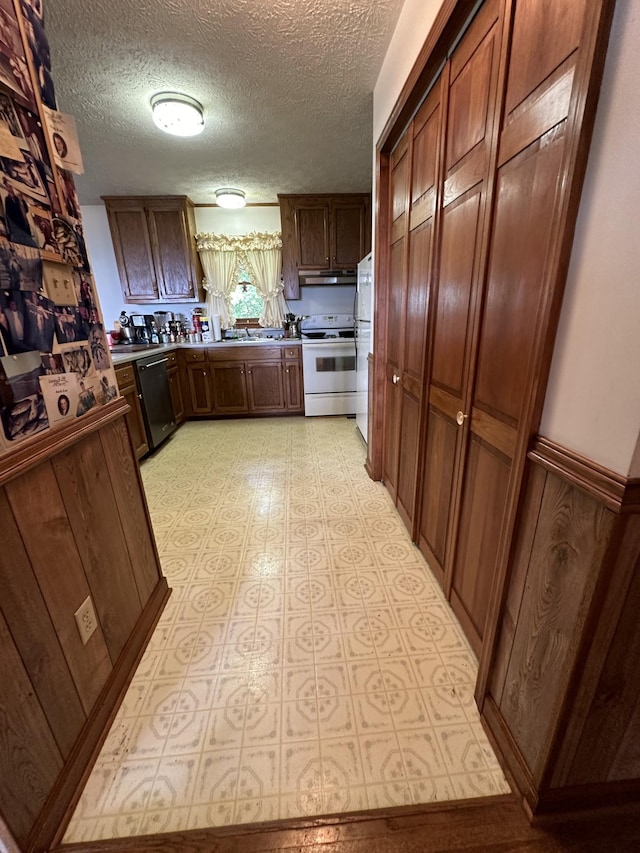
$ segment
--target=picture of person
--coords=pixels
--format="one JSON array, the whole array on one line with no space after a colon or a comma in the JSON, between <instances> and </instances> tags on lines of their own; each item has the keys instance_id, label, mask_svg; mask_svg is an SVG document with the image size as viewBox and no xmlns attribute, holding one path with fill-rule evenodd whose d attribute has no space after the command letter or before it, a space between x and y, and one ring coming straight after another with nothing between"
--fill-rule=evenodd
<instances>
[{"instance_id":1,"label":"picture of person","mask_svg":"<svg viewBox=\"0 0 640 853\"><path fill-rule=\"evenodd\" d=\"M55 328L53 310L53 303L45 297L35 291L32 291L25 296L25 313L27 328L27 341L31 349L49 353L52 347Z\"/></svg>"},{"instance_id":2,"label":"picture of person","mask_svg":"<svg viewBox=\"0 0 640 853\"><path fill-rule=\"evenodd\" d=\"M58 404L57 402L58 409L61 415L65 416L69 413L70 403L69 399L66 395L62 394L58 399Z\"/></svg>"},{"instance_id":3,"label":"picture of person","mask_svg":"<svg viewBox=\"0 0 640 853\"><path fill-rule=\"evenodd\" d=\"M26 327L22 292L14 290L0 292L0 308L4 318L3 327L7 337L5 344L9 355L26 352L31 349L26 338Z\"/></svg>"},{"instance_id":4,"label":"picture of person","mask_svg":"<svg viewBox=\"0 0 640 853\"><path fill-rule=\"evenodd\" d=\"M53 224L49 214L47 211L36 209L30 209L31 217L33 224L33 231L40 248L45 251L57 254L58 248L53 233Z\"/></svg>"},{"instance_id":5,"label":"picture of person","mask_svg":"<svg viewBox=\"0 0 640 853\"><path fill-rule=\"evenodd\" d=\"M0 120L4 121L8 125L12 135L20 139L24 138L13 102L8 94L0 91Z\"/></svg>"},{"instance_id":6,"label":"picture of person","mask_svg":"<svg viewBox=\"0 0 640 853\"><path fill-rule=\"evenodd\" d=\"M64 197L63 201L68 216L76 220L80 218L80 208L73 177L69 172L63 169L59 169L58 171Z\"/></svg>"},{"instance_id":7,"label":"picture of person","mask_svg":"<svg viewBox=\"0 0 640 853\"><path fill-rule=\"evenodd\" d=\"M86 388L85 383L81 380L79 384L80 386L80 391L76 415L81 416L97 405L96 397L91 387Z\"/></svg>"},{"instance_id":8,"label":"picture of person","mask_svg":"<svg viewBox=\"0 0 640 853\"><path fill-rule=\"evenodd\" d=\"M101 323L91 324L88 339L92 357L95 367L99 370L104 370L110 368L109 349L105 333Z\"/></svg>"},{"instance_id":9,"label":"picture of person","mask_svg":"<svg viewBox=\"0 0 640 853\"><path fill-rule=\"evenodd\" d=\"M4 203L4 212L6 227L10 241L37 248L38 244L32 233L30 224L27 217L28 211L28 206L22 197L17 193L12 181L5 177L3 181L3 187L6 192Z\"/></svg>"},{"instance_id":10,"label":"picture of person","mask_svg":"<svg viewBox=\"0 0 640 853\"><path fill-rule=\"evenodd\" d=\"M115 385L110 386L108 380L107 376L102 376L100 381L101 385L101 391L103 395L104 399L104 404L116 398L118 393Z\"/></svg>"},{"instance_id":11,"label":"picture of person","mask_svg":"<svg viewBox=\"0 0 640 853\"><path fill-rule=\"evenodd\" d=\"M31 290L40 290L42 283L42 263L38 251L32 248L23 247L17 244L9 244L8 248L0 247L0 288L26 291Z\"/></svg>"},{"instance_id":12,"label":"picture of person","mask_svg":"<svg viewBox=\"0 0 640 853\"><path fill-rule=\"evenodd\" d=\"M2 419L5 435L9 441L18 441L49 427L49 423L42 395L34 395L2 410Z\"/></svg>"},{"instance_id":13,"label":"picture of person","mask_svg":"<svg viewBox=\"0 0 640 853\"><path fill-rule=\"evenodd\" d=\"M76 308L67 306L55 306L54 310L55 320L55 332L58 343L63 344L85 339L80 328L79 316Z\"/></svg>"},{"instance_id":14,"label":"picture of person","mask_svg":"<svg viewBox=\"0 0 640 853\"><path fill-rule=\"evenodd\" d=\"M54 237L58 246L59 251L65 261L75 267L84 269L88 269L88 262L86 258L86 251L84 248L84 241L82 238L82 245L79 244L79 234L69 221L59 217L54 217L53 220ZM83 237L80 230L80 237Z\"/></svg>"},{"instance_id":15,"label":"picture of person","mask_svg":"<svg viewBox=\"0 0 640 853\"><path fill-rule=\"evenodd\" d=\"M52 135L52 139L56 150L59 157L64 160L68 153L68 147L63 137L59 133L55 132Z\"/></svg>"},{"instance_id":16,"label":"picture of person","mask_svg":"<svg viewBox=\"0 0 640 853\"><path fill-rule=\"evenodd\" d=\"M41 364L45 375L56 375L65 373L61 355L49 353L41 354Z\"/></svg>"},{"instance_id":17,"label":"picture of person","mask_svg":"<svg viewBox=\"0 0 640 853\"><path fill-rule=\"evenodd\" d=\"M22 5L23 16L27 37L32 54L34 64L39 83L43 103L51 109L57 109L55 91L51 74L51 57L48 39L42 21L30 4L23 0Z\"/></svg>"},{"instance_id":18,"label":"picture of person","mask_svg":"<svg viewBox=\"0 0 640 853\"><path fill-rule=\"evenodd\" d=\"M46 177L43 164L37 163L30 151L22 150L24 161L15 161L7 158L3 158L2 163L5 173L18 185L20 191L39 198L45 199L46 193L44 181Z\"/></svg>"},{"instance_id":19,"label":"picture of person","mask_svg":"<svg viewBox=\"0 0 640 853\"><path fill-rule=\"evenodd\" d=\"M65 366L65 371L69 373L77 373L81 379L94 372L94 366L89 351L87 347L79 347L79 348L64 352L62 356Z\"/></svg>"}]
</instances>

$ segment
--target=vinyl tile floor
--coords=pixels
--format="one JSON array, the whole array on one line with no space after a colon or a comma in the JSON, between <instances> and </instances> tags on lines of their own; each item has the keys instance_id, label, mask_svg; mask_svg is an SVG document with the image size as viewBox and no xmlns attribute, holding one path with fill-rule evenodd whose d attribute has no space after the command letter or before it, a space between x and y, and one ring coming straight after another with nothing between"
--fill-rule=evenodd
<instances>
[{"instance_id":1,"label":"vinyl tile floor","mask_svg":"<svg viewBox=\"0 0 640 853\"><path fill-rule=\"evenodd\" d=\"M158 454L143 463L142 473L163 568L173 592L131 684L66 832L66 843L506 793L510 790L482 729L472 695L478 664L422 555L411 542L383 485L370 481L364 470L365 451L352 420L344 418L286 418L186 423Z\"/></svg>"}]
</instances>

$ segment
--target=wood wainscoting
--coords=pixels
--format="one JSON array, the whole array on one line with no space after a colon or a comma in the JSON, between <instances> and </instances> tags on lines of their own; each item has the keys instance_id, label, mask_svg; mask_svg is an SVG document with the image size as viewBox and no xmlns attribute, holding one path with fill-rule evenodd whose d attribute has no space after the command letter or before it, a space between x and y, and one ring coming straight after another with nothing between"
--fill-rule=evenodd
<instances>
[{"instance_id":1,"label":"wood wainscoting","mask_svg":"<svg viewBox=\"0 0 640 853\"><path fill-rule=\"evenodd\" d=\"M81 428L47 433L0 463L0 713L2 736L0 755L0 816L23 851L45 851L56 841L70 814L170 592L162 575L138 467L125 419L128 404L121 398L84 418ZM84 646L73 614L90 594L99 624Z\"/></svg>"},{"instance_id":2,"label":"wood wainscoting","mask_svg":"<svg viewBox=\"0 0 640 853\"><path fill-rule=\"evenodd\" d=\"M539 438L528 453L526 475L508 571L508 580L485 696L478 696L483 721L531 814L598 806L640 799L640 529L640 482L621 477L550 441Z\"/></svg>"}]
</instances>

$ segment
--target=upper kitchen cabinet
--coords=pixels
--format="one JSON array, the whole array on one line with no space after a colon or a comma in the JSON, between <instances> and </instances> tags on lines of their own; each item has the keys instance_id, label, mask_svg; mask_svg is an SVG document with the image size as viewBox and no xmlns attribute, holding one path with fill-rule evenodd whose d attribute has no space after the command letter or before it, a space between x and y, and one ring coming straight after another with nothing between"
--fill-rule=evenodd
<instances>
[{"instance_id":1,"label":"upper kitchen cabinet","mask_svg":"<svg viewBox=\"0 0 640 853\"><path fill-rule=\"evenodd\" d=\"M278 195L281 213L284 296L289 299L300 298L299 281L299 271L354 268L371 247L370 194L344 195L320 194L316 195Z\"/></svg>"},{"instance_id":2,"label":"upper kitchen cabinet","mask_svg":"<svg viewBox=\"0 0 640 853\"><path fill-rule=\"evenodd\" d=\"M103 197L107 213L125 303L159 303L198 301L202 298L199 289L202 272L194 241L195 221L193 203L185 196L159 196L155 197Z\"/></svg>"}]
</instances>

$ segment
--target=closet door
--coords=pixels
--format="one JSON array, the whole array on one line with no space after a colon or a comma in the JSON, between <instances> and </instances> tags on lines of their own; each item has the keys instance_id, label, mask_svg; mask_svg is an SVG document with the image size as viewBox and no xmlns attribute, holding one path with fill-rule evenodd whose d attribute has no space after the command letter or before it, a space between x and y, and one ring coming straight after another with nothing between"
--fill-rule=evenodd
<instances>
[{"instance_id":1,"label":"closet door","mask_svg":"<svg viewBox=\"0 0 640 853\"><path fill-rule=\"evenodd\" d=\"M553 303L562 282L562 252L568 257L571 227L567 227L567 207L575 166L575 150L580 133L579 101L584 102L590 66L576 73L581 61L579 47L586 16L596 15L599 4L580 0L555 0L552 4L533 0L518 0L514 8L504 114L499 136L495 199L487 278L478 339L477 368L472 398L462 406L470 439L462 486L462 501L452 577L451 602L473 645L480 650L492 597L499 549L507 539L502 527L510 492L515 497L519 488L520 468L531 430L536 428L536 396L540 383L545 384L544 355L554 338Z\"/></svg>"},{"instance_id":2,"label":"closet door","mask_svg":"<svg viewBox=\"0 0 640 853\"><path fill-rule=\"evenodd\" d=\"M403 347L403 325L406 295L406 257L408 220L410 156L409 147L409 131L406 131L391 155L390 170L390 230L389 234L390 256L387 322L387 343L385 373L383 480L395 502L397 492L400 439L399 434L401 406L400 380L402 371Z\"/></svg>"},{"instance_id":3,"label":"closet door","mask_svg":"<svg viewBox=\"0 0 640 853\"><path fill-rule=\"evenodd\" d=\"M487 214L490 189L491 152L495 136L494 128L502 20L501 3L496 0L486 0L443 72L447 91L446 127L439 260L434 292L432 347L426 430L425 462L421 488L421 507L418 543L447 592L449 587L460 491L469 429L467 419L462 417L469 407L475 362L478 312L481 299L487 246Z\"/></svg>"},{"instance_id":4,"label":"closet door","mask_svg":"<svg viewBox=\"0 0 640 853\"><path fill-rule=\"evenodd\" d=\"M397 508L408 530L413 534L417 479L419 467L419 439L422 419L429 294L431 278L437 196L437 178L441 137L441 84L438 80L414 119L411 133L412 143L409 217L408 228L408 270L403 328L403 359L400 386L400 448L397 485Z\"/></svg>"}]
</instances>

